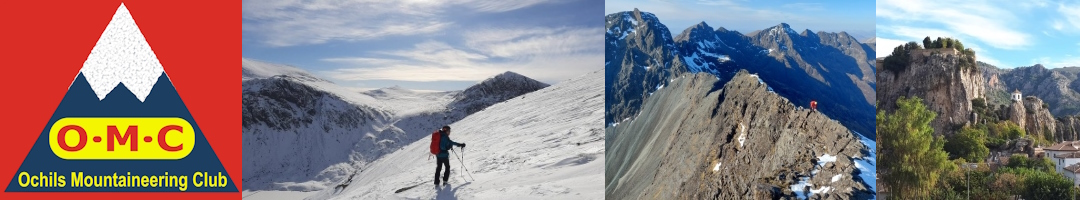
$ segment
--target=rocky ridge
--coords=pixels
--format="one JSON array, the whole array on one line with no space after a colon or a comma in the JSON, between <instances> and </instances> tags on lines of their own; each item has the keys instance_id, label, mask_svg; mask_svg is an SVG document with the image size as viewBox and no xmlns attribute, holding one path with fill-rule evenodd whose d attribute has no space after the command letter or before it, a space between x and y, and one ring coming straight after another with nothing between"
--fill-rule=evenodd
<instances>
[{"instance_id":1,"label":"rocky ridge","mask_svg":"<svg viewBox=\"0 0 1080 200\"><path fill-rule=\"evenodd\" d=\"M862 144L857 136L839 123L820 113L794 105L784 98L768 90L766 85L758 77L741 70L726 84L713 75L705 73L687 74L671 81L670 85L657 91L645 102L639 115L607 130L605 171L612 172L605 175L607 198L620 199L772 199L797 196L804 191L816 190L811 198L834 199L866 198L874 192L862 182L854 160L866 156L868 147Z\"/></svg>"},{"instance_id":2,"label":"rocky ridge","mask_svg":"<svg viewBox=\"0 0 1080 200\"><path fill-rule=\"evenodd\" d=\"M808 106L811 101L817 101L821 112L839 121L849 128L873 137L873 108L876 101L875 90L876 84L874 62L870 61L874 53L872 48L844 32L834 33L805 30L800 33L783 23L766 29L745 34L720 27L715 29L704 22L691 26L672 39L665 27L654 14L635 10L606 14L607 32L605 39L607 48L606 65L606 116L605 123L609 126L623 121L639 112L641 104L650 93L662 87L672 77L687 72L691 73L706 72L727 81L740 69L745 69L752 73L760 74L776 93L787 98L796 105Z\"/></svg>"}]
</instances>

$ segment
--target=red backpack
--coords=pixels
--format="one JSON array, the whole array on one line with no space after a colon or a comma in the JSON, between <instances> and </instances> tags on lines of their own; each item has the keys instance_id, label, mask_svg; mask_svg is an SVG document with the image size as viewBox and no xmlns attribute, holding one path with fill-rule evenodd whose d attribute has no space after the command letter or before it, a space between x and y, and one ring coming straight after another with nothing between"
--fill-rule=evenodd
<instances>
[{"instance_id":1,"label":"red backpack","mask_svg":"<svg viewBox=\"0 0 1080 200\"><path fill-rule=\"evenodd\" d=\"M433 154L438 154L440 151L440 143L441 135L439 130L436 130L436 131L432 133L432 141L430 147L430 152Z\"/></svg>"}]
</instances>

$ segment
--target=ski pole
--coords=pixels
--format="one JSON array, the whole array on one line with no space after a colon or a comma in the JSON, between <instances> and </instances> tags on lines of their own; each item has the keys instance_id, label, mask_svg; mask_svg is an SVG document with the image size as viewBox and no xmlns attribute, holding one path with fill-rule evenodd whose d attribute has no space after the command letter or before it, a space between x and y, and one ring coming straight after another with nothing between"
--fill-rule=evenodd
<instances>
[{"instance_id":1,"label":"ski pole","mask_svg":"<svg viewBox=\"0 0 1080 200\"><path fill-rule=\"evenodd\" d=\"M459 157L459 164L460 162L463 169L464 169L469 176L469 178L475 181L475 179L471 176L471 172L469 172L463 163L463 156L461 156L456 153L456 151L452 151L456 154L454 155ZM463 155L463 153L461 154Z\"/></svg>"}]
</instances>

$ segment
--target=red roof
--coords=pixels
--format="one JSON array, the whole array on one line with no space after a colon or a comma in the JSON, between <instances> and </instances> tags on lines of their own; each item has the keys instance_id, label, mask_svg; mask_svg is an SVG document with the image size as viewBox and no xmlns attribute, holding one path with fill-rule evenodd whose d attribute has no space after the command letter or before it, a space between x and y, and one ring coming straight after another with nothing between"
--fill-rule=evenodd
<instances>
[{"instance_id":1,"label":"red roof","mask_svg":"<svg viewBox=\"0 0 1080 200\"><path fill-rule=\"evenodd\" d=\"M1080 173L1080 163L1075 163L1077 164L1070 165L1064 168L1066 170L1070 172L1076 173Z\"/></svg>"},{"instance_id":2,"label":"red roof","mask_svg":"<svg viewBox=\"0 0 1080 200\"><path fill-rule=\"evenodd\" d=\"M1054 156L1054 157L1059 158L1080 158L1080 152L1069 152L1071 153L1059 154Z\"/></svg>"},{"instance_id":3,"label":"red roof","mask_svg":"<svg viewBox=\"0 0 1080 200\"><path fill-rule=\"evenodd\" d=\"M1049 147L1044 148L1044 150L1051 151L1080 151L1080 141L1066 141L1064 142L1055 144Z\"/></svg>"}]
</instances>

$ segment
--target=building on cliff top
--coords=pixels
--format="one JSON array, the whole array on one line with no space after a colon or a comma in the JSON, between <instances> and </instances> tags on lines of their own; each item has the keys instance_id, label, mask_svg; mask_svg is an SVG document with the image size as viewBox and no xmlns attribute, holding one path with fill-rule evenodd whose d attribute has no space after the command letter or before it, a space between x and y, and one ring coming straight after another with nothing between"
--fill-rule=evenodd
<instances>
[{"instance_id":1,"label":"building on cliff top","mask_svg":"<svg viewBox=\"0 0 1080 200\"><path fill-rule=\"evenodd\" d=\"M1014 101L1021 101L1022 93L1016 89L1015 88L1013 93L1012 91L1011 99Z\"/></svg>"}]
</instances>

